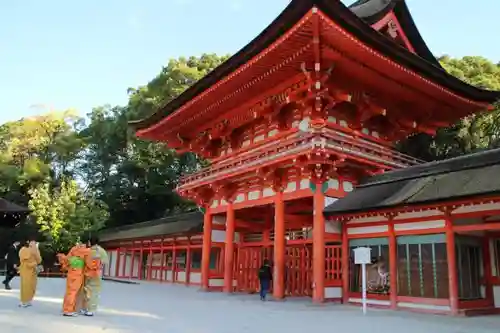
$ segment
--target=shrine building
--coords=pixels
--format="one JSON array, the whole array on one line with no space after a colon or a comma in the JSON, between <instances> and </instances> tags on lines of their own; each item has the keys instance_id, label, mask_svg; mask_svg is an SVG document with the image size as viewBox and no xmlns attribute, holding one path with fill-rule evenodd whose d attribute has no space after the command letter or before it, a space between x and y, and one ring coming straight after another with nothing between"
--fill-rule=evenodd
<instances>
[{"instance_id":1,"label":"shrine building","mask_svg":"<svg viewBox=\"0 0 500 333\"><path fill-rule=\"evenodd\" d=\"M342 239L344 258L349 273L342 276L344 302L360 303L360 266L353 263L353 249L361 246L371 248L372 258L380 258L388 278L385 291L378 282L377 266L368 272L368 304L380 307L414 309L435 313L466 314L500 313L500 148L446 160L422 164L370 177L344 198L333 203L325 209L326 219L332 223L341 222L345 231Z\"/></svg>"},{"instance_id":2,"label":"shrine building","mask_svg":"<svg viewBox=\"0 0 500 333\"><path fill-rule=\"evenodd\" d=\"M494 286L495 277L489 273L485 239L490 239L486 226L496 227L494 215L500 213L495 200L475 192L463 200L458 188L442 189L439 181L448 177L446 168L467 178L466 164L480 157L471 157L429 164L394 150L394 143L414 133L434 134L438 128L449 126L462 117L490 109L500 93L476 88L448 74L426 46L413 21L405 1L387 0L360 0L348 7L336 0L293 0L263 32L237 53L148 118L130 123L140 138L162 142L179 152L193 152L210 161L210 165L182 178L177 188L179 195L195 202L203 213L196 228L182 218L177 222L179 229L168 229L167 224L143 234L125 230L116 231L124 235L119 241L110 236L108 249L117 253L114 274L120 275L116 266L127 264L133 276L133 260L158 265L161 279L177 271L178 254L182 250L183 283L197 283L205 290L219 289L227 293L257 291L257 269L265 258L272 260L274 271L272 292L275 299L294 296L308 296L316 303L332 300L355 303L360 301L358 270L353 264L350 249L359 246L370 246L375 257L371 271L376 271L369 294L370 305L458 314L460 309L473 308L481 309L500 296ZM484 267L486 279L478 279L476 267ZM200 251L199 267L194 268L193 261ZM459 289L468 285L467 293ZM367 183L359 182L371 176Z\"/></svg>"}]
</instances>

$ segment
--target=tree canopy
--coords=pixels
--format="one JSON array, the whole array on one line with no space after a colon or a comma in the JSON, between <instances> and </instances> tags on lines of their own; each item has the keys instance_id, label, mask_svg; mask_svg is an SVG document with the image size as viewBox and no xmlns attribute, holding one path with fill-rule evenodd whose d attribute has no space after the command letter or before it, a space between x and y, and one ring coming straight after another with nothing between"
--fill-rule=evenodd
<instances>
[{"instance_id":1,"label":"tree canopy","mask_svg":"<svg viewBox=\"0 0 500 333\"><path fill-rule=\"evenodd\" d=\"M448 128L440 129L434 137L424 134L415 135L401 142L398 147L401 151L428 161L453 157L482 150L500 147L500 104L493 111L475 114L464 118ZM495 64L485 58L477 56L467 56L460 59L444 56L439 59L442 65L449 73L466 82L484 89L495 90L500 90L500 64Z\"/></svg>"},{"instance_id":2,"label":"tree canopy","mask_svg":"<svg viewBox=\"0 0 500 333\"><path fill-rule=\"evenodd\" d=\"M174 191L180 176L199 169L203 161L193 154L177 155L163 144L138 140L128 126L128 121L149 116L228 58L212 54L205 54L199 57L172 59L147 85L128 89L129 100L126 105L110 105L96 106L84 119L72 110L55 111L6 123L0 126L0 196L28 207L32 210L30 221L42 234L46 251L63 251L84 232L97 230L105 226L114 227L163 217L171 213L194 209L193 204L182 199ZM439 159L500 146L500 107L492 112L472 115L461 120L449 128L440 130L436 136L415 135L399 143L398 147L402 151L427 160ZM459 59L444 56L440 60L444 68L457 77L479 87L500 90L500 65L481 57L466 57Z\"/></svg>"}]
</instances>

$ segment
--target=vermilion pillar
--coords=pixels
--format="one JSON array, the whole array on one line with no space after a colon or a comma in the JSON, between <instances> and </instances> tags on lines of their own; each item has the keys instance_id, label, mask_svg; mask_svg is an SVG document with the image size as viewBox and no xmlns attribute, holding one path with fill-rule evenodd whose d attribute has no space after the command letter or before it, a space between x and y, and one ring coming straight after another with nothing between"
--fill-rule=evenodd
<instances>
[{"instance_id":1,"label":"vermilion pillar","mask_svg":"<svg viewBox=\"0 0 500 333\"><path fill-rule=\"evenodd\" d=\"M285 249L286 245L285 232L285 206L282 191L278 191L275 196L275 210L274 233L275 231L274 240L274 265L273 288L273 297L276 299L283 299L285 291Z\"/></svg>"},{"instance_id":2,"label":"vermilion pillar","mask_svg":"<svg viewBox=\"0 0 500 333\"><path fill-rule=\"evenodd\" d=\"M186 255L185 274L185 284L189 285L190 284L190 280L192 261L192 257L190 239L186 251Z\"/></svg>"},{"instance_id":3,"label":"vermilion pillar","mask_svg":"<svg viewBox=\"0 0 500 333\"><path fill-rule=\"evenodd\" d=\"M324 302L325 294L325 221L323 213L325 197L322 191L322 184L317 182L313 198L314 202L313 215L313 229L312 233L313 239L313 295L312 299L314 303L320 303Z\"/></svg>"},{"instance_id":4,"label":"vermilion pillar","mask_svg":"<svg viewBox=\"0 0 500 333\"><path fill-rule=\"evenodd\" d=\"M226 221L225 251L224 270L224 284L223 291L229 293L233 291L233 278L234 256L235 249L234 245L235 231L235 217L234 210L232 202L228 202L227 208Z\"/></svg>"},{"instance_id":5,"label":"vermilion pillar","mask_svg":"<svg viewBox=\"0 0 500 333\"><path fill-rule=\"evenodd\" d=\"M343 221L341 226L342 228L342 250L341 254L342 282L342 302L346 305L349 301L349 278L350 274L349 255L350 254L349 249L349 244L347 228L347 221Z\"/></svg>"},{"instance_id":6,"label":"vermilion pillar","mask_svg":"<svg viewBox=\"0 0 500 333\"><path fill-rule=\"evenodd\" d=\"M119 247L116 252L117 253L117 257L115 261L116 261L115 268L115 277L120 277L120 274L121 250Z\"/></svg>"},{"instance_id":7,"label":"vermilion pillar","mask_svg":"<svg viewBox=\"0 0 500 333\"><path fill-rule=\"evenodd\" d=\"M389 273L390 293L390 297L391 309L397 309L397 242L394 228L394 224L391 219L389 222Z\"/></svg>"},{"instance_id":8,"label":"vermilion pillar","mask_svg":"<svg viewBox=\"0 0 500 333\"><path fill-rule=\"evenodd\" d=\"M209 208L207 208L204 215L204 226L202 252L201 275L201 286L202 290L208 290L209 288L210 262L210 256L212 244L211 240L212 238L212 216Z\"/></svg>"},{"instance_id":9,"label":"vermilion pillar","mask_svg":"<svg viewBox=\"0 0 500 333\"><path fill-rule=\"evenodd\" d=\"M458 288L457 267L456 256L455 239L455 235L453 230L453 226L451 218L447 215L446 222L446 242L447 254L448 268L449 290L450 307L452 315L458 315Z\"/></svg>"}]
</instances>

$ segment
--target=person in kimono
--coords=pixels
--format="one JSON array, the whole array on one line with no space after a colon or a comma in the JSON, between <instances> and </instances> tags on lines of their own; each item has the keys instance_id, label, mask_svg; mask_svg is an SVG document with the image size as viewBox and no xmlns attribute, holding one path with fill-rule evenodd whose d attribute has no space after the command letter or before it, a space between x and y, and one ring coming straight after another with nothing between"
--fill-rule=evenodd
<instances>
[{"instance_id":1,"label":"person in kimono","mask_svg":"<svg viewBox=\"0 0 500 333\"><path fill-rule=\"evenodd\" d=\"M84 270L87 262L90 256L90 250L85 243L78 243L68 252L67 256L61 253L57 255L59 262L62 266L62 270L67 272L65 296L63 302L63 315L71 317L78 315L79 308L77 310L78 303L81 298L84 282Z\"/></svg>"},{"instance_id":2,"label":"person in kimono","mask_svg":"<svg viewBox=\"0 0 500 333\"><path fill-rule=\"evenodd\" d=\"M20 291L20 307L25 308L31 306L37 287L37 268L42 262L37 242L33 239L28 239L23 245L19 252L19 261Z\"/></svg>"},{"instance_id":3,"label":"person in kimono","mask_svg":"<svg viewBox=\"0 0 500 333\"><path fill-rule=\"evenodd\" d=\"M98 244L99 240L96 236L90 236L87 244L90 249L90 254L89 258L86 262L85 270L84 295L83 307L81 313L86 316L93 316L97 309L99 302L101 287L102 283L101 282L102 265L108 263L108 256L105 250Z\"/></svg>"}]
</instances>

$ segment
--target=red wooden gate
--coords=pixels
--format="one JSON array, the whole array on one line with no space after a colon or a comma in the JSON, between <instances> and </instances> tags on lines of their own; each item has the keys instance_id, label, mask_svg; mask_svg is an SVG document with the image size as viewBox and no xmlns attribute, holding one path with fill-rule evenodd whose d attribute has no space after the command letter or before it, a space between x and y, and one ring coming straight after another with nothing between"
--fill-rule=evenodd
<instances>
[{"instance_id":1,"label":"red wooden gate","mask_svg":"<svg viewBox=\"0 0 500 333\"><path fill-rule=\"evenodd\" d=\"M312 296L312 248L311 244L302 244L304 245L287 246L286 251L285 278L285 294L288 296Z\"/></svg>"},{"instance_id":2,"label":"red wooden gate","mask_svg":"<svg viewBox=\"0 0 500 333\"><path fill-rule=\"evenodd\" d=\"M285 295L291 297L302 296L312 296L312 261L313 257L312 244L289 245L286 248L285 275ZM258 270L265 258L270 259L272 263L273 253L273 247L249 246L238 247L235 260L234 275L237 282L235 291L253 293L259 291ZM341 286L341 245L327 245L325 248L325 286Z\"/></svg>"},{"instance_id":3,"label":"red wooden gate","mask_svg":"<svg viewBox=\"0 0 500 333\"><path fill-rule=\"evenodd\" d=\"M239 247L237 252L235 270L234 276L235 275L237 283L236 290L242 292L253 293L259 291L258 271L263 262L264 259L272 259L272 248L264 248L260 246L249 246L247 247Z\"/></svg>"}]
</instances>

